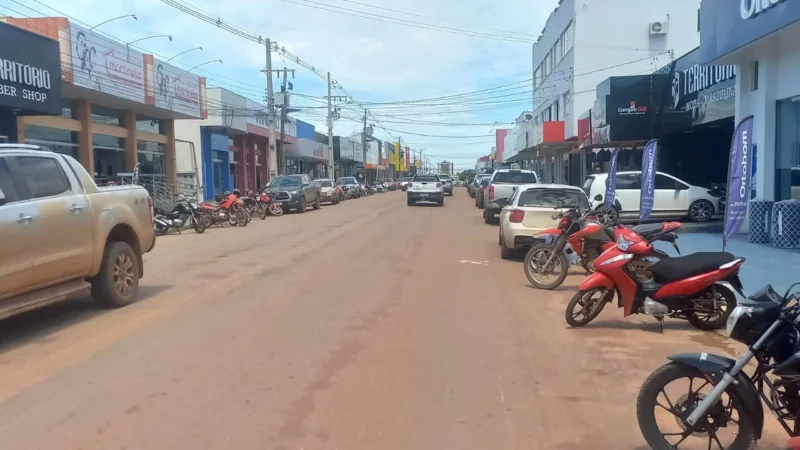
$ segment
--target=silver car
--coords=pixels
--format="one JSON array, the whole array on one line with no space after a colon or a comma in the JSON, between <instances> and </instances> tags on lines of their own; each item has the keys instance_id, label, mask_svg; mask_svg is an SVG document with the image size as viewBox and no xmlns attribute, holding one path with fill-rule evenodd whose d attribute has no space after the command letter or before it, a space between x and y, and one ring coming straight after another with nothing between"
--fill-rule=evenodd
<instances>
[{"instance_id":1,"label":"silver car","mask_svg":"<svg viewBox=\"0 0 800 450\"><path fill-rule=\"evenodd\" d=\"M322 202L328 203L332 205L338 204L340 200L337 189L334 182L330 179L317 179L313 181L314 185L320 188Z\"/></svg>"},{"instance_id":2,"label":"silver car","mask_svg":"<svg viewBox=\"0 0 800 450\"><path fill-rule=\"evenodd\" d=\"M553 214L565 211L572 207L576 207L582 210L586 210L590 207L588 198L581 188L569 185L549 184L524 184L517 186L507 204L500 212L499 243L501 250L501 257L505 259L510 258L516 250L527 249L534 244L539 242L536 237L537 233L548 228L556 227L558 221L553 219Z\"/></svg>"}]
</instances>

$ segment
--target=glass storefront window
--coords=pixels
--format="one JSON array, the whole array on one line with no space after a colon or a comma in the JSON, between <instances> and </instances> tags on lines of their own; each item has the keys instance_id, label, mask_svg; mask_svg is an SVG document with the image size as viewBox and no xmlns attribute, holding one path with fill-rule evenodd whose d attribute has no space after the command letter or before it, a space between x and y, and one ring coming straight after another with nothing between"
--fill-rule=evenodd
<instances>
[{"instance_id":1,"label":"glass storefront window","mask_svg":"<svg viewBox=\"0 0 800 450\"><path fill-rule=\"evenodd\" d=\"M140 174L155 175L166 176L166 171L165 144L148 141L137 140L138 161L140 164Z\"/></svg>"},{"instance_id":2,"label":"glass storefront window","mask_svg":"<svg viewBox=\"0 0 800 450\"><path fill-rule=\"evenodd\" d=\"M793 199L800 200L800 96L781 100L777 102L777 118L775 156L775 201Z\"/></svg>"},{"instance_id":3,"label":"glass storefront window","mask_svg":"<svg viewBox=\"0 0 800 450\"><path fill-rule=\"evenodd\" d=\"M95 162L95 175L97 179L103 181L116 180L118 173L127 173L125 153L125 139L107 135L97 134L93 134L93 143Z\"/></svg>"},{"instance_id":4,"label":"glass storefront window","mask_svg":"<svg viewBox=\"0 0 800 450\"><path fill-rule=\"evenodd\" d=\"M118 126L120 125L122 115L121 111L106 107L92 104L91 107L91 119L93 123Z\"/></svg>"},{"instance_id":5,"label":"glass storefront window","mask_svg":"<svg viewBox=\"0 0 800 450\"><path fill-rule=\"evenodd\" d=\"M213 151L213 167L214 185L215 193L222 192L224 188L224 184L223 175L228 168L223 168L224 162L223 160L224 156L223 152L217 151Z\"/></svg>"},{"instance_id":6,"label":"glass storefront window","mask_svg":"<svg viewBox=\"0 0 800 450\"><path fill-rule=\"evenodd\" d=\"M78 144L78 132L43 126L26 124L24 127L24 135L26 140L49 141L76 144Z\"/></svg>"},{"instance_id":7,"label":"glass storefront window","mask_svg":"<svg viewBox=\"0 0 800 450\"><path fill-rule=\"evenodd\" d=\"M73 119L77 119L77 101L69 99L64 98L66 99L62 99L62 116L66 118Z\"/></svg>"},{"instance_id":8,"label":"glass storefront window","mask_svg":"<svg viewBox=\"0 0 800 450\"><path fill-rule=\"evenodd\" d=\"M160 120L142 115L136 115L136 126L137 130L142 131L154 133L161 134Z\"/></svg>"}]
</instances>

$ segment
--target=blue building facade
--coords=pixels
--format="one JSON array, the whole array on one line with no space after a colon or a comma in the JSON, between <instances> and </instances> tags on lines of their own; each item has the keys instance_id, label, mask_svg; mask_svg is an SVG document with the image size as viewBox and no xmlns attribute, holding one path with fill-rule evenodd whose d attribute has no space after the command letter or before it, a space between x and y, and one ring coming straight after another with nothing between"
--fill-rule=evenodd
<instances>
[{"instance_id":1,"label":"blue building facade","mask_svg":"<svg viewBox=\"0 0 800 450\"><path fill-rule=\"evenodd\" d=\"M229 191L233 189L233 175L231 171L231 163L229 137L211 127L201 127L201 148L203 175L203 180L205 181L204 198L209 199L213 198L217 192Z\"/></svg>"}]
</instances>

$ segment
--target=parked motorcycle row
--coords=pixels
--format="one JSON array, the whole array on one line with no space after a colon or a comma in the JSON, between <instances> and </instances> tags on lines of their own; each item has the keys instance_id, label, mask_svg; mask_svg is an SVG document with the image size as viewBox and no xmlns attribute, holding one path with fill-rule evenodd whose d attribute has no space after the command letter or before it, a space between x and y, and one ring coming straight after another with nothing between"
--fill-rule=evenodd
<instances>
[{"instance_id":1,"label":"parked motorcycle row","mask_svg":"<svg viewBox=\"0 0 800 450\"><path fill-rule=\"evenodd\" d=\"M260 193L249 190L244 196L236 188L233 192L217 193L214 201L201 202L191 199L180 197L174 207L168 210L154 207L154 231L157 236L162 236L174 229L178 234L182 234L182 229L188 226L198 234L203 234L209 227L246 227L254 216L264 221L268 216L281 217L285 212L281 203L275 200L268 188ZM374 195L398 189L399 185L393 182L385 182L372 185L338 186L336 193L340 201Z\"/></svg>"},{"instance_id":2,"label":"parked motorcycle row","mask_svg":"<svg viewBox=\"0 0 800 450\"><path fill-rule=\"evenodd\" d=\"M637 420L645 440L654 450L686 448L692 440L699 441L700 448L741 450L752 449L761 437L764 425L763 401L791 437L800 434L800 297L791 287L782 296L769 285L751 297L738 301L734 291L745 297L738 274L745 261L727 252L705 252L673 257L653 246L658 241L670 243L680 255L675 232L682 226L678 221L632 226L601 224L595 212L570 209L552 216L559 224L534 236L539 243L531 247L525 258L524 272L533 286L540 289L555 289L563 283L571 266L582 268L587 276L565 308L565 320L570 327L583 327L597 318L607 304L614 302L623 310L623 318L638 313L653 316L662 326L666 317L686 320L698 330L710 331L726 327L731 338L748 346L748 350L737 360L710 353L682 353L669 356L668 363L654 371L641 387L637 403ZM755 369L750 376L743 370L752 360ZM677 382L679 389L671 390Z\"/></svg>"}]
</instances>

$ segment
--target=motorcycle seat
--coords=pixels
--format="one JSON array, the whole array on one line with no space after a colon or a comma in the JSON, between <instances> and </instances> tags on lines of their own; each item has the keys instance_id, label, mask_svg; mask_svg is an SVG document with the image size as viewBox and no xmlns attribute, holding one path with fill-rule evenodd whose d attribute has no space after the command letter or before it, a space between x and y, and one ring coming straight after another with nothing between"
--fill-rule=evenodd
<instances>
[{"instance_id":1,"label":"motorcycle seat","mask_svg":"<svg viewBox=\"0 0 800 450\"><path fill-rule=\"evenodd\" d=\"M645 239L649 239L662 232L663 228L662 223L654 223L652 224L643 224L637 225L631 228L632 232L633 231Z\"/></svg>"},{"instance_id":2,"label":"motorcycle seat","mask_svg":"<svg viewBox=\"0 0 800 450\"><path fill-rule=\"evenodd\" d=\"M685 256L664 258L650 267L656 283L663 284L718 270L721 266L734 260L734 255L728 252L699 252Z\"/></svg>"}]
</instances>

